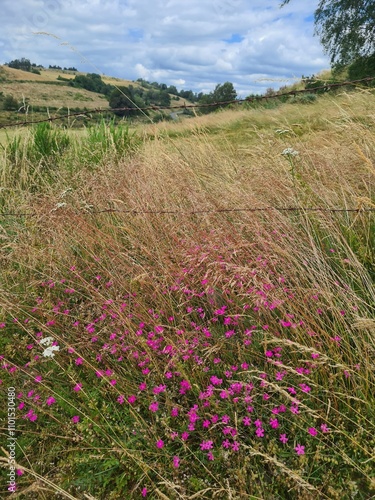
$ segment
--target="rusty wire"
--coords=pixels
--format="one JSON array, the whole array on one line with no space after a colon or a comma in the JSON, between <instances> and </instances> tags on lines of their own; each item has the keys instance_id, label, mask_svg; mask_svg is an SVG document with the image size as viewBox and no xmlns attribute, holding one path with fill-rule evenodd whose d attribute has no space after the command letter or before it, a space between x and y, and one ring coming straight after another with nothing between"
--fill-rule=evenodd
<instances>
[{"instance_id":1,"label":"rusty wire","mask_svg":"<svg viewBox=\"0 0 375 500\"><path fill-rule=\"evenodd\" d=\"M318 87L306 89L294 90L284 93L267 96L253 96L243 99L225 101L203 104L186 104L174 106L149 106L141 108L136 108L124 107L116 108L96 109L71 113L66 114L45 119L16 122L12 124L0 124L0 129L22 126L26 126L41 123L47 123L68 118L80 116L89 116L93 114L121 111L132 111L135 109L142 111L157 111L170 110L214 107L230 105L231 104L239 104L292 96L306 92L310 93L320 91L318 90L328 91L332 89L350 85L355 85L375 80L375 77L369 77L361 79L337 83L328 83Z\"/></svg>"}]
</instances>

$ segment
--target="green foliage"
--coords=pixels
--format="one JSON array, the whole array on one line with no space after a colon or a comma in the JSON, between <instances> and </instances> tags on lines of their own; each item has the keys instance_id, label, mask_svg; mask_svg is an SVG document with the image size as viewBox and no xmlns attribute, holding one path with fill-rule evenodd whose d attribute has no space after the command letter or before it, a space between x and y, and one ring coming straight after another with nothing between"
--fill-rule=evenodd
<instances>
[{"instance_id":1,"label":"green foliage","mask_svg":"<svg viewBox=\"0 0 375 500\"><path fill-rule=\"evenodd\" d=\"M22 59L17 59L13 60L8 63L6 63L7 66L11 68L18 69L29 72L31 72L32 66L30 60L25 58L20 58Z\"/></svg>"},{"instance_id":2,"label":"green foliage","mask_svg":"<svg viewBox=\"0 0 375 500\"><path fill-rule=\"evenodd\" d=\"M199 104L210 105L206 107L200 108L200 112L204 114L210 113L218 109L219 106L215 106L215 103L223 103L229 101L234 101L237 97L237 93L232 83L230 82L226 82L223 84L217 84L213 92L211 92L208 94L200 94L198 100ZM228 104L221 104L220 107L221 108L228 106Z\"/></svg>"},{"instance_id":3,"label":"green foliage","mask_svg":"<svg viewBox=\"0 0 375 500\"><path fill-rule=\"evenodd\" d=\"M6 111L13 111L18 109L19 108L19 104L17 100L11 95L6 95L2 101L2 108Z\"/></svg>"},{"instance_id":4,"label":"green foliage","mask_svg":"<svg viewBox=\"0 0 375 500\"><path fill-rule=\"evenodd\" d=\"M348 76L350 80L362 79L368 77L375 77L375 52L371 56L365 57L367 56L360 57L353 62L348 68ZM375 80L373 80L372 85L375 85ZM369 86L371 83L369 81Z\"/></svg>"},{"instance_id":5,"label":"green foliage","mask_svg":"<svg viewBox=\"0 0 375 500\"><path fill-rule=\"evenodd\" d=\"M112 109L114 109L114 113L118 116L127 117L133 117L139 115L143 113L138 109L145 107L146 104L139 95L136 94L133 86L117 88L113 90L109 97L109 104ZM117 108L129 108L127 109L119 109Z\"/></svg>"},{"instance_id":6,"label":"green foliage","mask_svg":"<svg viewBox=\"0 0 375 500\"><path fill-rule=\"evenodd\" d=\"M100 93L105 95L109 95L113 89L113 86L103 82L101 76L98 74L93 73L89 73L85 75L76 75L74 79L69 81L69 85L75 87L85 89L89 91L94 92Z\"/></svg>"},{"instance_id":7,"label":"green foliage","mask_svg":"<svg viewBox=\"0 0 375 500\"><path fill-rule=\"evenodd\" d=\"M46 161L50 158L62 154L65 149L69 146L70 142L68 135L61 130L53 127L48 123L39 123L34 130L31 146L32 150L32 155L38 161L42 160Z\"/></svg>"},{"instance_id":8,"label":"green foliage","mask_svg":"<svg viewBox=\"0 0 375 500\"><path fill-rule=\"evenodd\" d=\"M302 93L304 94L299 94L294 97L292 101L293 103L302 104L310 104L314 103L317 99L317 95L314 93Z\"/></svg>"},{"instance_id":9,"label":"green foliage","mask_svg":"<svg viewBox=\"0 0 375 500\"><path fill-rule=\"evenodd\" d=\"M103 119L99 124L88 129L87 150L89 153L90 161L97 164L105 160L106 157L110 156L112 160L120 158L126 154L130 154L136 150L139 144L139 140L135 133L130 131L128 126L122 123L116 125L114 119L107 123Z\"/></svg>"},{"instance_id":10,"label":"green foliage","mask_svg":"<svg viewBox=\"0 0 375 500\"><path fill-rule=\"evenodd\" d=\"M237 97L237 93L232 83L230 82L224 82L226 83L216 85L215 90L214 90L212 95L214 102L219 102L232 101L236 99Z\"/></svg>"},{"instance_id":11,"label":"green foliage","mask_svg":"<svg viewBox=\"0 0 375 500\"><path fill-rule=\"evenodd\" d=\"M315 22L316 32L320 37L321 42L324 48L331 58L331 62L334 66L339 67L350 63L361 57L365 57L369 56L375 52L375 10L373 1L369 0L320 0L317 8L315 12ZM291 0L284 0L282 6L289 3Z\"/></svg>"}]
</instances>

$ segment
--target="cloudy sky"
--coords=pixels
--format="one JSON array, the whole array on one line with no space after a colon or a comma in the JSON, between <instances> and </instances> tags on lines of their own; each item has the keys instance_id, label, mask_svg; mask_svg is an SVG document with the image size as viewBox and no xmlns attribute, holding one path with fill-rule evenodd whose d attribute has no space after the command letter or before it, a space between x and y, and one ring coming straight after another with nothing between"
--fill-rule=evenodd
<instances>
[{"instance_id":1,"label":"cloudy sky","mask_svg":"<svg viewBox=\"0 0 375 500\"><path fill-rule=\"evenodd\" d=\"M206 92L212 90L216 84L231 80L242 98L252 92L260 93L269 87L277 88L304 75L310 75L329 67L328 58L324 54L318 38L314 36L313 14L319 0L294 0L287 6L280 10L281 0L19 0L1 0L0 63L23 57L42 65L74 66L83 71L99 73L134 80L138 78L175 85L180 88Z\"/></svg>"}]
</instances>

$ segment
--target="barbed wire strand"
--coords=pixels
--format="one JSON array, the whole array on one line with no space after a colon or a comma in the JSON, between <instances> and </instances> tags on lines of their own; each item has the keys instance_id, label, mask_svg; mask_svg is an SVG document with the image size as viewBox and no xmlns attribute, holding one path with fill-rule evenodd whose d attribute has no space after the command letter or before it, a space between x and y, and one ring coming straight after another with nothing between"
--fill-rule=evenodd
<instances>
[{"instance_id":1,"label":"barbed wire strand","mask_svg":"<svg viewBox=\"0 0 375 500\"><path fill-rule=\"evenodd\" d=\"M188 210L143 210L131 209L127 210L111 209L93 210L89 208L74 210L78 213L83 213L91 215L110 213L121 213L131 215L142 215L146 214L165 215L171 214L182 215L205 214L214 213L247 212L278 211L313 212L311 211L333 213L337 212L346 213L368 213L375 212L375 208L339 208L317 207L250 207L248 208L233 208ZM23 213L9 212L0 212L0 217L34 217L40 215L36 212ZM50 211L55 212L63 210L63 208L55 208Z\"/></svg>"},{"instance_id":2,"label":"barbed wire strand","mask_svg":"<svg viewBox=\"0 0 375 500\"><path fill-rule=\"evenodd\" d=\"M312 93L320 90L327 91L336 88L353 85L358 85L367 82L374 81L375 77L367 77L362 79L347 81L339 83L330 83L317 87L307 89L293 90L286 92L269 96L253 96L243 99L224 101L202 104L188 104L169 106L156 106L152 105L141 108L121 107L117 108L95 109L70 113L45 119L25 121L16 122L12 124L0 124L0 129L31 125L41 123L46 123L64 119L81 116L88 116L99 113L109 113L119 111L133 111L138 108L141 112L152 111L176 110L180 109L203 108L216 107L233 104L252 103L258 101L293 96L303 93Z\"/></svg>"}]
</instances>

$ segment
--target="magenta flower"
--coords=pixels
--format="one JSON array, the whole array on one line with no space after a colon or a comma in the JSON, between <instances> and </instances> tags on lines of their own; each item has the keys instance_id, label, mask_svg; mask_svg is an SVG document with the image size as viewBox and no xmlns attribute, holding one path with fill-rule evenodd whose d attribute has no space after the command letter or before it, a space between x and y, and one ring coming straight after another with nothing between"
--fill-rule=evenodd
<instances>
[{"instance_id":1,"label":"magenta flower","mask_svg":"<svg viewBox=\"0 0 375 500\"><path fill-rule=\"evenodd\" d=\"M182 380L180 383L180 391L179 391L182 395L186 393L187 391L191 389L191 386L188 380Z\"/></svg>"},{"instance_id":2,"label":"magenta flower","mask_svg":"<svg viewBox=\"0 0 375 500\"><path fill-rule=\"evenodd\" d=\"M178 468L180 464L180 458L178 456L174 456L173 459L173 466L176 468Z\"/></svg>"},{"instance_id":3,"label":"magenta flower","mask_svg":"<svg viewBox=\"0 0 375 500\"><path fill-rule=\"evenodd\" d=\"M304 455L305 453L305 446L298 444L296 444L298 445L294 448L298 456L299 455Z\"/></svg>"},{"instance_id":4,"label":"magenta flower","mask_svg":"<svg viewBox=\"0 0 375 500\"><path fill-rule=\"evenodd\" d=\"M278 418L271 418L270 421L270 426L275 429L279 427L279 423L277 419Z\"/></svg>"},{"instance_id":5,"label":"magenta flower","mask_svg":"<svg viewBox=\"0 0 375 500\"><path fill-rule=\"evenodd\" d=\"M223 381L223 379L221 379L216 376L211 376L210 380L213 385L221 385Z\"/></svg>"},{"instance_id":6,"label":"magenta flower","mask_svg":"<svg viewBox=\"0 0 375 500\"><path fill-rule=\"evenodd\" d=\"M311 389L308 385L304 384L299 384L300 387L303 392L307 393L311 391Z\"/></svg>"},{"instance_id":7,"label":"magenta flower","mask_svg":"<svg viewBox=\"0 0 375 500\"><path fill-rule=\"evenodd\" d=\"M75 364L78 366L83 364L83 359L79 357L79 359L78 357L75 361Z\"/></svg>"},{"instance_id":8,"label":"magenta flower","mask_svg":"<svg viewBox=\"0 0 375 500\"><path fill-rule=\"evenodd\" d=\"M120 395L117 399L117 401L119 404L123 404L125 400L125 399L124 395Z\"/></svg>"},{"instance_id":9,"label":"magenta flower","mask_svg":"<svg viewBox=\"0 0 375 500\"><path fill-rule=\"evenodd\" d=\"M280 437L279 438L282 443L285 444L288 442L288 437L287 439L286 434L280 434Z\"/></svg>"},{"instance_id":10,"label":"magenta flower","mask_svg":"<svg viewBox=\"0 0 375 500\"><path fill-rule=\"evenodd\" d=\"M311 427L308 429L308 433L313 436L316 436L318 433L317 429L313 427Z\"/></svg>"},{"instance_id":11,"label":"magenta flower","mask_svg":"<svg viewBox=\"0 0 375 500\"><path fill-rule=\"evenodd\" d=\"M251 424L251 419L249 417L245 416L246 417L243 417L242 421L243 425L248 426Z\"/></svg>"},{"instance_id":12,"label":"magenta flower","mask_svg":"<svg viewBox=\"0 0 375 500\"><path fill-rule=\"evenodd\" d=\"M153 388L153 394L157 395L158 394L164 392L166 389L166 385L160 385Z\"/></svg>"},{"instance_id":13,"label":"magenta flower","mask_svg":"<svg viewBox=\"0 0 375 500\"><path fill-rule=\"evenodd\" d=\"M134 404L137 399L135 395L130 395L128 398L129 405L130 403L131 405Z\"/></svg>"},{"instance_id":14,"label":"magenta flower","mask_svg":"<svg viewBox=\"0 0 375 500\"><path fill-rule=\"evenodd\" d=\"M47 398L46 403L49 407L50 406L56 402L55 398L51 396L52 397Z\"/></svg>"},{"instance_id":15,"label":"magenta flower","mask_svg":"<svg viewBox=\"0 0 375 500\"><path fill-rule=\"evenodd\" d=\"M181 435L181 439L184 441L186 441L188 439L189 435L189 433L185 431L185 433L184 431Z\"/></svg>"},{"instance_id":16,"label":"magenta flower","mask_svg":"<svg viewBox=\"0 0 375 500\"><path fill-rule=\"evenodd\" d=\"M323 423L320 427L323 433L327 433L331 431L330 430L327 425Z\"/></svg>"},{"instance_id":17,"label":"magenta flower","mask_svg":"<svg viewBox=\"0 0 375 500\"><path fill-rule=\"evenodd\" d=\"M82 388L82 383L79 383L72 389L77 392L81 390Z\"/></svg>"},{"instance_id":18,"label":"magenta flower","mask_svg":"<svg viewBox=\"0 0 375 500\"><path fill-rule=\"evenodd\" d=\"M156 443L157 448L161 449L162 448L164 447L164 443L163 440L158 440Z\"/></svg>"},{"instance_id":19,"label":"magenta flower","mask_svg":"<svg viewBox=\"0 0 375 500\"><path fill-rule=\"evenodd\" d=\"M212 461L214 460L214 456L212 452L208 452L207 454L208 460Z\"/></svg>"},{"instance_id":20,"label":"magenta flower","mask_svg":"<svg viewBox=\"0 0 375 500\"><path fill-rule=\"evenodd\" d=\"M260 427L257 427L256 432L257 437L264 437L264 429Z\"/></svg>"},{"instance_id":21,"label":"magenta flower","mask_svg":"<svg viewBox=\"0 0 375 500\"><path fill-rule=\"evenodd\" d=\"M172 408L171 412L171 416L173 417L177 417L179 412L178 408L174 408L176 407Z\"/></svg>"},{"instance_id":22,"label":"magenta flower","mask_svg":"<svg viewBox=\"0 0 375 500\"><path fill-rule=\"evenodd\" d=\"M79 416L73 416L71 419L71 421L75 424L79 422L80 418Z\"/></svg>"},{"instance_id":23,"label":"magenta flower","mask_svg":"<svg viewBox=\"0 0 375 500\"><path fill-rule=\"evenodd\" d=\"M158 411L159 407L159 405L157 401L152 402L149 406L149 410L153 412L154 412Z\"/></svg>"},{"instance_id":24,"label":"magenta flower","mask_svg":"<svg viewBox=\"0 0 375 500\"><path fill-rule=\"evenodd\" d=\"M148 488L144 487L141 492L142 496L142 497L146 497L147 495L148 490L146 489Z\"/></svg>"},{"instance_id":25,"label":"magenta flower","mask_svg":"<svg viewBox=\"0 0 375 500\"><path fill-rule=\"evenodd\" d=\"M200 445L201 450L209 450L213 448L213 441L209 440L210 441L203 441Z\"/></svg>"},{"instance_id":26,"label":"magenta flower","mask_svg":"<svg viewBox=\"0 0 375 500\"><path fill-rule=\"evenodd\" d=\"M223 449L224 448L226 449L231 447L231 444L229 440L227 438L226 440L222 442Z\"/></svg>"},{"instance_id":27,"label":"magenta flower","mask_svg":"<svg viewBox=\"0 0 375 500\"><path fill-rule=\"evenodd\" d=\"M239 451L240 446L239 442L235 441L232 445L232 450L235 451Z\"/></svg>"}]
</instances>

